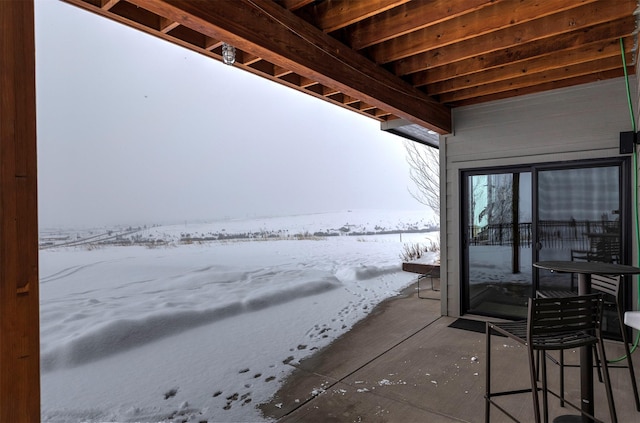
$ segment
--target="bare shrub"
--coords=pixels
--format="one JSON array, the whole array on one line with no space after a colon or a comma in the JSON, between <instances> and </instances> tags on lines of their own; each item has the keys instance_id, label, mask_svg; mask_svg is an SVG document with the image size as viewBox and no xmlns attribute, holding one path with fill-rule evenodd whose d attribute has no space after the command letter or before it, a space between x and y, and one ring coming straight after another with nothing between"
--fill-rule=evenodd
<instances>
[{"instance_id":1,"label":"bare shrub","mask_svg":"<svg viewBox=\"0 0 640 423\"><path fill-rule=\"evenodd\" d=\"M406 141L405 144L407 162L410 167L410 178L415 186L414 190L409 190L410 193L416 200L432 209L438 216L440 212L440 183L439 150L433 147L413 142Z\"/></svg>"},{"instance_id":2,"label":"bare shrub","mask_svg":"<svg viewBox=\"0 0 640 423\"><path fill-rule=\"evenodd\" d=\"M440 247L439 242L435 242L429 239L427 244L416 243L403 245L403 250L400 255L400 258L405 262L407 262L419 259L427 252L440 252Z\"/></svg>"}]
</instances>

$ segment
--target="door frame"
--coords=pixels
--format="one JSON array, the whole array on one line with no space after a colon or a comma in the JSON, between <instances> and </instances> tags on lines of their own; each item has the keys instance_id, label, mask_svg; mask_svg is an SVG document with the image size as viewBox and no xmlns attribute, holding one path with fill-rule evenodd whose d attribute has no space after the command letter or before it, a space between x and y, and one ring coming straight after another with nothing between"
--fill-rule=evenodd
<instances>
[{"instance_id":1,"label":"door frame","mask_svg":"<svg viewBox=\"0 0 640 423\"><path fill-rule=\"evenodd\" d=\"M463 169L459 170L460 190L459 242L460 250L460 311L461 315L470 313L469 282L469 270L467 265L469 258L468 232L469 224L469 206L468 202L469 186L469 176L505 173L520 173L531 172L532 240L532 263L538 260L538 173L542 171L597 167L618 166L620 170L619 175L620 218L621 232L621 264L628 264L632 262L633 222L632 209L632 173L630 156L617 156L608 158L522 164ZM632 284L624 284L625 308L631 307L632 294ZM539 278L539 269L533 267L530 296L533 296L537 287ZM493 317L506 317L496 315L486 314Z\"/></svg>"}]
</instances>

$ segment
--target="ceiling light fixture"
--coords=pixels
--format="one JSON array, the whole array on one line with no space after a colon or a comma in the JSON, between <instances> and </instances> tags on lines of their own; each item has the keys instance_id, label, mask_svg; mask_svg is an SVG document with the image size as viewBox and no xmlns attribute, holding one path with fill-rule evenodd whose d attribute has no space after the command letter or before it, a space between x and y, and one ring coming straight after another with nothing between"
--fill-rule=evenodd
<instances>
[{"instance_id":1,"label":"ceiling light fixture","mask_svg":"<svg viewBox=\"0 0 640 423\"><path fill-rule=\"evenodd\" d=\"M232 65L235 63L236 55L236 48L226 43L223 43L222 48L222 58L224 63L228 65Z\"/></svg>"}]
</instances>

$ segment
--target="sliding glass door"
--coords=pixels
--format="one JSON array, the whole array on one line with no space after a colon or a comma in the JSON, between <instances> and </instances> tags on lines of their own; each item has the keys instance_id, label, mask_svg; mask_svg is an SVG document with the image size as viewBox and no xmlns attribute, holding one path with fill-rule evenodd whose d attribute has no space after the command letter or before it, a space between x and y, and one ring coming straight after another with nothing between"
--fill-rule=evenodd
<instances>
[{"instance_id":1,"label":"sliding glass door","mask_svg":"<svg viewBox=\"0 0 640 423\"><path fill-rule=\"evenodd\" d=\"M620 166L602 166L585 168L540 170L538 174L538 257L540 261L552 260L591 261L617 263L621 263L621 225ZM577 293L577 277L573 275L540 271L539 283L541 289L572 289Z\"/></svg>"},{"instance_id":2,"label":"sliding glass door","mask_svg":"<svg viewBox=\"0 0 640 423\"><path fill-rule=\"evenodd\" d=\"M628 179L628 160L621 158L596 161L533 165L524 167L467 171L462 174L463 186L462 270L462 296L463 312L509 318L525 317L528 300L538 288L576 288L576 280L572 275L537 271L532 268L532 262L546 260L583 260L627 263L628 240L630 207Z\"/></svg>"},{"instance_id":3,"label":"sliding glass door","mask_svg":"<svg viewBox=\"0 0 640 423\"><path fill-rule=\"evenodd\" d=\"M526 305L532 289L532 244L531 231L532 227L531 172L514 171L508 172L471 174L467 176L467 188L466 202L467 220L465 240L467 254L465 267L467 302L468 311L479 314L502 316L524 316L526 312Z\"/></svg>"}]
</instances>

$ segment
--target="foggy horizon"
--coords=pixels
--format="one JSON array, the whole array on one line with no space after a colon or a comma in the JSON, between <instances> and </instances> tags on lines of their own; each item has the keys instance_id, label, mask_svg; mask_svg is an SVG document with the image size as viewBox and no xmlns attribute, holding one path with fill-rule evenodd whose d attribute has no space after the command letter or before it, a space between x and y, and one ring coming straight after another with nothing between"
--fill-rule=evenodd
<instances>
[{"instance_id":1,"label":"foggy horizon","mask_svg":"<svg viewBox=\"0 0 640 423\"><path fill-rule=\"evenodd\" d=\"M65 226L135 225L311 213L353 209L417 210L426 208L410 195L409 166L406 162L403 139L379 130L379 122L254 75L59 1L36 0L36 50L39 222L41 227Z\"/></svg>"}]
</instances>

